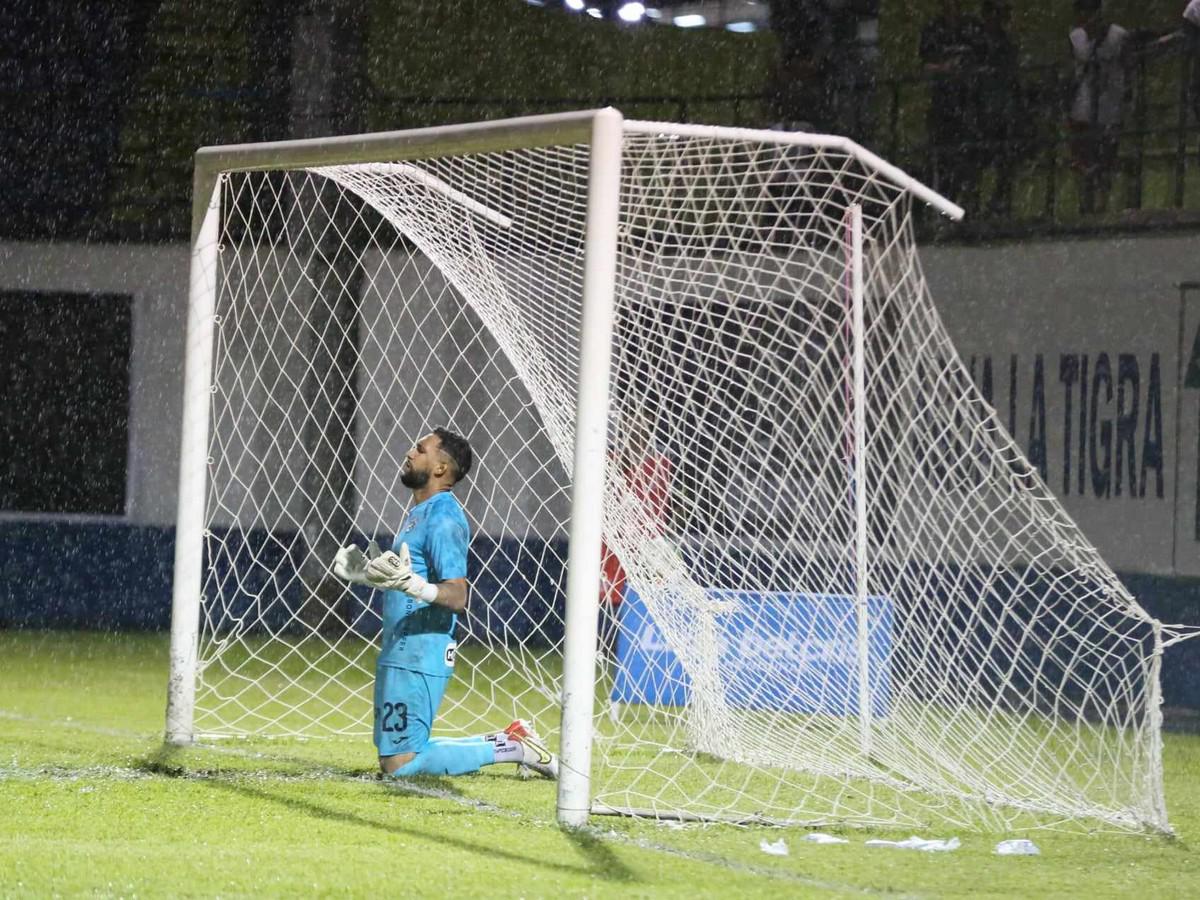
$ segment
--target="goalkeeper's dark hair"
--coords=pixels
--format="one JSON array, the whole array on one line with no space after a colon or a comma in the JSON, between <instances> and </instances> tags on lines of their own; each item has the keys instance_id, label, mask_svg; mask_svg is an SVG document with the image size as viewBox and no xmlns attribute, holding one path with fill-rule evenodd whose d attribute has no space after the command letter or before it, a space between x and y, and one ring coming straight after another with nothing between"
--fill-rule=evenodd
<instances>
[{"instance_id":1,"label":"goalkeeper's dark hair","mask_svg":"<svg viewBox=\"0 0 1200 900\"><path fill-rule=\"evenodd\" d=\"M443 427L433 429L433 434L439 438L441 449L450 459L454 467L455 483L466 477L472 467L473 455L469 442L466 438Z\"/></svg>"}]
</instances>

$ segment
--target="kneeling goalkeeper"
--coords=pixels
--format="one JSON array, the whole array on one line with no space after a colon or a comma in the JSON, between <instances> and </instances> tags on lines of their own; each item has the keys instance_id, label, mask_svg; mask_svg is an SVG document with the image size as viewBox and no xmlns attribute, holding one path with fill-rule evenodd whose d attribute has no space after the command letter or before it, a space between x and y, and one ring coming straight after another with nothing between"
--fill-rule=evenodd
<instances>
[{"instance_id":1,"label":"kneeling goalkeeper","mask_svg":"<svg viewBox=\"0 0 1200 900\"><path fill-rule=\"evenodd\" d=\"M401 471L401 482L413 491L413 503L393 543L393 551L370 557L353 544L338 551L333 571L342 579L383 590L383 624L374 691L374 738L382 772L394 776L467 774L494 763L512 762L555 778L558 762L525 721L517 720L499 733L467 738L432 738L431 728L455 662L457 614L465 611L468 602L467 561L469 527L463 508L450 489L469 473L473 456L467 439L439 427L419 440L407 453Z\"/></svg>"}]
</instances>

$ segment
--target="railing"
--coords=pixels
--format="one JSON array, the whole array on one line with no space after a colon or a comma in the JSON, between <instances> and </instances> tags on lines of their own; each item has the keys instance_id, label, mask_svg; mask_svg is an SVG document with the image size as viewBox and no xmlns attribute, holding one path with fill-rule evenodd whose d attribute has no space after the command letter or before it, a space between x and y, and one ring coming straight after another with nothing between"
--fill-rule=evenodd
<instances>
[{"instance_id":1,"label":"railing","mask_svg":"<svg viewBox=\"0 0 1200 900\"><path fill-rule=\"evenodd\" d=\"M1140 56L1131 72L1125 127L1121 129L1107 205L1084 202L1085 185L1074 168L1065 110L1072 79L1059 65L1023 69L1012 110L1013 133L1002 141L969 137L941 146L930 143L926 125L931 80L921 76L884 81L872 88L863 85L844 107L848 112L839 125L828 130L848 134L936 188L945 188L937 161L956 155L982 161L968 195L949 191L970 213L963 225L943 229L928 221L926 238L970 240L990 236L1200 226L1200 124L1192 120L1188 61L1176 58L1156 61ZM632 118L768 127L773 122L769 97L762 95L579 96L526 98L412 97L375 93L371 105L375 128L415 127L488 117L613 105ZM1011 166L1011 190L995 197L1001 165Z\"/></svg>"},{"instance_id":2,"label":"railing","mask_svg":"<svg viewBox=\"0 0 1200 900\"><path fill-rule=\"evenodd\" d=\"M1058 66L1022 70L1012 132L1000 141L967 134L947 145L931 145L926 125L931 83L921 77L888 80L859 88L841 104L845 112L830 130L848 134L969 209L965 223L944 229L929 221L925 238L967 240L996 235L1200 226L1200 124L1194 120L1187 61L1178 58L1136 61L1107 206L1085 203L1082 180L1072 166L1071 143L1063 111L1069 76ZM18 183L8 186L8 208L0 219L1 239L68 239L166 241L186 239L189 220L191 151L201 144L282 138L281 98L255 89L175 97L170 122L212 123L212 133L172 135L164 144L163 122L143 123L147 137L139 146L128 127L106 153L94 154L97 170L88 172L90 191L81 195L77 178L64 178L56 194L57 179L41 179L37 188ZM769 97L756 94L612 96L585 95L537 97L404 96L375 91L364 98L365 128L384 130L613 105L632 118L767 127L773 119ZM965 187L945 184L945 161L966 158L979 161ZM17 114L0 135L5 144L28 140L28 118ZM47 101L45 95L24 98L30 109ZM1010 192L998 183L1011 174Z\"/></svg>"},{"instance_id":3,"label":"railing","mask_svg":"<svg viewBox=\"0 0 1200 900\"><path fill-rule=\"evenodd\" d=\"M938 189L945 189L937 161L958 154L979 162L967 192L949 190L969 212L964 224L944 233L968 238L987 236L1200 226L1200 124L1191 111L1193 85L1186 58L1153 59L1145 56L1136 59L1131 69L1123 125L1119 133L1106 205L1095 202L1073 159L1072 138L1065 119L1073 79L1060 66L1023 69L1014 107L1008 112L1013 126L1005 140L988 140L968 135L962 140L940 146L930 143L924 121L930 90L926 78L898 79L879 86L886 96L876 100L881 119L873 135L880 153ZM997 182L1005 165L1012 169L1011 196L996 198Z\"/></svg>"}]
</instances>

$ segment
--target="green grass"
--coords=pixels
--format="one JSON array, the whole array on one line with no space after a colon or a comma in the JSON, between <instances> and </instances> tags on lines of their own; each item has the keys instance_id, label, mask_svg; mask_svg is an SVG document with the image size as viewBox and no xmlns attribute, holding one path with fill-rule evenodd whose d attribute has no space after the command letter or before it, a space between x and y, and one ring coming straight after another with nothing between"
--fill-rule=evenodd
<instances>
[{"instance_id":1,"label":"green grass","mask_svg":"<svg viewBox=\"0 0 1200 900\"><path fill-rule=\"evenodd\" d=\"M370 740L230 740L180 751L165 750L160 743L166 679L166 636L8 632L0 635L0 896L75 896L474 895L502 893L511 897L636 896L850 896L886 892L909 896L1194 896L1200 888L1200 862L1192 845L1200 836L1200 737L1168 734L1164 747L1168 806L1178 837L1042 831L1030 834L1044 852L1037 858L1000 858L990 851L1005 834L957 833L963 847L940 856L863 847L867 836L904 837L908 832L845 832L851 844L826 847L803 844L803 831L721 826L668 827L649 822L597 817L586 831L563 831L553 824L553 784L517 778L510 767L494 767L477 776L400 784L376 780ZM787 840L792 853L783 859L759 850L761 838Z\"/></svg>"},{"instance_id":2,"label":"green grass","mask_svg":"<svg viewBox=\"0 0 1200 900\"><path fill-rule=\"evenodd\" d=\"M681 809L734 821L934 829L973 827L996 831L1045 824L1047 814L1029 809L1082 809L1122 820L1140 807L1146 790L1133 757L1139 737L1118 734L1098 722L1053 720L1025 712L899 699L890 704L888 716L875 726L877 754L864 760L856 721L837 715L726 708L715 732L740 736L725 752L678 753L694 743L685 709L625 704L618 716L599 716L592 772L594 799L603 806L664 810ZM369 642L345 637L335 643L311 633L308 637L248 635L202 646L204 674L196 722L197 734L360 738L370 730L371 665L376 651ZM470 643L460 649L457 670L438 715L437 729L444 734L477 734L517 716L534 719L553 745L558 712L551 687L562 662L547 649L497 650ZM597 708L605 709L612 686L612 667L602 665L596 692ZM1026 811L981 800L984 791L1026 804ZM942 786L937 798L912 786L933 783Z\"/></svg>"}]
</instances>

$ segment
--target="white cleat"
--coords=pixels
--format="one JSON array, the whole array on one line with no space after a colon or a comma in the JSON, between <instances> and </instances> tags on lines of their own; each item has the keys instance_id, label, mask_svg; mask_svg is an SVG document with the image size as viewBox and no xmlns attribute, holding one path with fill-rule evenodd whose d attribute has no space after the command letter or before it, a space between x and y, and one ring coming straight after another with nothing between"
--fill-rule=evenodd
<instances>
[{"instance_id":1,"label":"white cleat","mask_svg":"<svg viewBox=\"0 0 1200 900\"><path fill-rule=\"evenodd\" d=\"M553 779L558 778L559 764L556 755L551 752L544 741L526 720L517 719L504 729L505 735L522 745L524 757L519 766Z\"/></svg>"}]
</instances>

